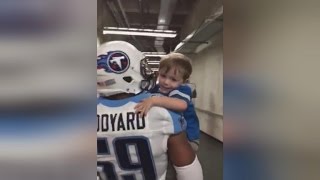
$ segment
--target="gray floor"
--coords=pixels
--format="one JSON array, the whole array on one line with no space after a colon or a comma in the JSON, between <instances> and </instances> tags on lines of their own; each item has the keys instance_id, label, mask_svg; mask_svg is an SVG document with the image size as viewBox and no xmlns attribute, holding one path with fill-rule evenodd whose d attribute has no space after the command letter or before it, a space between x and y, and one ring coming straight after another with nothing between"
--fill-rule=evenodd
<instances>
[{"instance_id":1,"label":"gray floor","mask_svg":"<svg viewBox=\"0 0 320 180\"><path fill-rule=\"evenodd\" d=\"M201 133L200 140L200 144L199 148L198 155L199 160L202 165L204 176L204 180L222 180L223 178L223 144L219 141L204 133Z\"/></svg>"}]
</instances>

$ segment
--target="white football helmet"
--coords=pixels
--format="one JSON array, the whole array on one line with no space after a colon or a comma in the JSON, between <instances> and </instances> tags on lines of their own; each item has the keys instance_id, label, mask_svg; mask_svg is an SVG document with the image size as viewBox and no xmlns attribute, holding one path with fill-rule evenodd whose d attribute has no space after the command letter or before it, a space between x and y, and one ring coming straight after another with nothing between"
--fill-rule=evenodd
<instances>
[{"instance_id":1,"label":"white football helmet","mask_svg":"<svg viewBox=\"0 0 320 180\"><path fill-rule=\"evenodd\" d=\"M147 60L144 55L131 44L127 42L121 41L111 41L105 43L98 47L97 56L97 76L98 94L105 96L109 96L121 93L132 93L137 94L143 90L147 90L153 87L155 83L155 78L154 74L148 67Z\"/></svg>"}]
</instances>

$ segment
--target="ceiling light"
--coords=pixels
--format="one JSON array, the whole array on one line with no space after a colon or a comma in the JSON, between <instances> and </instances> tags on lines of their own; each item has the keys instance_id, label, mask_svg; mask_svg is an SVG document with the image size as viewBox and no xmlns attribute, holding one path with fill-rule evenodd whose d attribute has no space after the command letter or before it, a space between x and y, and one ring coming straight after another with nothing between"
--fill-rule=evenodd
<instances>
[{"instance_id":1,"label":"ceiling light","mask_svg":"<svg viewBox=\"0 0 320 180\"><path fill-rule=\"evenodd\" d=\"M144 56L149 57L162 57L166 55L154 54L147 54Z\"/></svg>"},{"instance_id":2,"label":"ceiling light","mask_svg":"<svg viewBox=\"0 0 320 180\"><path fill-rule=\"evenodd\" d=\"M158 37L169 38L173 38L177 36L176 31L166 30L157 30L145 29L127 28L119 28L111 27L107 27L103 30L103 34L108 34L125 35L144 36Z\"/></svg>"},{"instance_id":3,"label":"ceiling light","mask_svg":"<svg viewBox=\"0 0 320 180\"><path fill-rule=\"evenodd\" d=\"M160 62L148 62L149 65L159 65Z\"/></svg>"},{"instance_id":4,"label":"ceiling light","mask_svg":"<svg viewBox=\"0 0 320 180\"><path fill-rule=\"evenodd\" d=\"M166 55L168 53L164 52L141 52L144 54L153 54Z\"/></svg>"},{"instance_id":5,"label":"ceiling light","mask_svg":"<svg viewBox=\"0 0 320 180\"><path fill-rule=\"evenodd\" d=\"M161 24L163 24L167 21L164 19L160 19L159 22Z\"/></svg>"},{"instance_id":6,"label":"ceiling light","mask_svg":"<svg viewBox=\"0 0 320 180\"><path fill-rule=\"evenodd\" d=\"M168 53L164 52L141 52L147 57L162 57L166 55Z\"/></svg>"}]
</instances>

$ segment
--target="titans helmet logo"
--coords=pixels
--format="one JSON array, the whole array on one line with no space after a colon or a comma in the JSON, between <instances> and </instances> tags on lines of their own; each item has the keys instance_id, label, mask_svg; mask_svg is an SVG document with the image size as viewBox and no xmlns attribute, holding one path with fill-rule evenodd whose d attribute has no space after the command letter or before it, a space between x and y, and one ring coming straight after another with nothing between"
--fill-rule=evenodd
<instances>
[{"instance_id":1,"label":"titans helmet logo","mask_svg":"<svg viewBox=\"0 0 320 180\"><path fill-rule=\"evenodd\" d=\"M98 56L97 64L97 68L100 69L105 69L106 72L111 72L119 74L126 72L130 65L130 60L128 56L123 52L119 51L111 51L113 52L109 52L105 55L102 55Z\"/></svg>"}]
</instances>

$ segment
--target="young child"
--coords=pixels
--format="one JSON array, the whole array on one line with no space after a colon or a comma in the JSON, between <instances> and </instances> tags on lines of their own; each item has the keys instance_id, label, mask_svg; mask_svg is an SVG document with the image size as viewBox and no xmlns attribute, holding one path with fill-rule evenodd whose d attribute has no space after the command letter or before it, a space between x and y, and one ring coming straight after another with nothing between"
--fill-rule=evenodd
<instances>
[{"instance_id":1,"label":"young child","mask_svg":"<svg viewBox=\"0 0 320 180\"><path fill-rule=\"evenodd\" d=\"M160 96L154 96L143 101L136 106L135 109L138 112L145 115L149 110L153 106L158 106L166 108L175 111L179 112L183 112L184 117L187 122L187 126L186 131L188 139L194 151L198 150L200 135L199 121L195 111L194 106L191 100L191 88L185 84L192 73L192 69L191 60L187 57L182 54L178 53L171 53L162 58L160 62L158 79L159 83L150 92L155 93Z\"/></svg>"}]
</instances>

